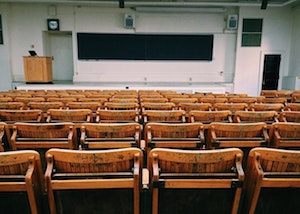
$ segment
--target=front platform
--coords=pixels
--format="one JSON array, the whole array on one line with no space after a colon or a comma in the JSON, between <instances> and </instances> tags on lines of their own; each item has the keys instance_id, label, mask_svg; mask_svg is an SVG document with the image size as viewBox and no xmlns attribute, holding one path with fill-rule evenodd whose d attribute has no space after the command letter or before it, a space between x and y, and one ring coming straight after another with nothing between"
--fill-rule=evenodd
<instances>
[{"instance_id":1,"label":"front platform","mask_svg":"<svg viewBox=\"0 0 300 214\"><path fill-rule=\"evenodd\" d=\"M124 90L122 89L145 90L173 90L178 92L187 93L195 93L199 92L208 93L233 93L232 88L233 88L232 84L220 83L199 83L195 84L183 83L143 83L121 82L111 82L107 83L99 82L75 83L71 81L55 81L51 84L27 84L24 82L16 82L12 84L13 89L20 90L81 90L85 90L96 89L100 90L111 89Z\"/></svg>"}]
</instances>

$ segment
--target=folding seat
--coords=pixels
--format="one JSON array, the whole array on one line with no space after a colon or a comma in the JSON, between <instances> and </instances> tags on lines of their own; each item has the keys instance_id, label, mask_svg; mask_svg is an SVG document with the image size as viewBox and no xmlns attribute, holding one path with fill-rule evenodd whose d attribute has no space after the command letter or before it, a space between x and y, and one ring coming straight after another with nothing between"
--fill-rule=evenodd
<instances>
[{"instance_id":1,"label":"folding seat","mask_svg":"<svg viewBox=\"0 0 300 214\"><path fill-rule=\"evenodd\" d=\"M69 122L57 123L25 123L19 122L14 124L10 142L10 146L12 150L28 149L47 148L45 149L54 148L60 148L77 149L78 147L77 139L77 135L74 124Z\"/></svg>"},{"instance_id":2,"label":"folding seat","mask_svg":"<svg viewBox=\"0 0 300 214\"><path fill-rule=\"evenodd\" d=\"M161 123L149 122L145 127L145 144L147 153L149 153L152 148L167 148L196 149L200 149L204 148L205 143L204 134L204 128L202 123Z\"/></svg>"},{"instance_id":3,"label":"folding seat","mask_svg":"<svg viewBox=\"0 0 300 214\"><path fill-rule=\"evenodd\" d=\"M284 108L285 111L300 111L300 103L287 103Z\"/></svg>"},{"instance_id":4,"label":"folding seat","mask_svg":"<svg viewBox=\"0 0 300 214\"><path fill-rule=\"evenodd\" d=\"M0 109L13 110L24 110L26 107L24 103L22 102L0 102Z\"/></svg>"},{"instance_id":5,"label":"folding seat","mask_svg":"<svg viewBox=\"0 0 300 214\"><path fill-rule=\"evenodd\" d=\"M43 112L40 110L2 110L4 109L0 110L0 120L10 125L15 123L16 122L35 122L37 123L42 122L43 116Z\"/></svg>"},{"instance_id":6,"label":"folding seat","mask_svg":"<svg viewBox=\"0 0 300 214\"><path fill-rule=\"evenodd\" d=\"M143 121L144 125L148 123L149 122L157 122L176 123L182 123L186 122L185 113L185 111L181 110L146 110L142 112Z\"/></svg>"},{"instance_id":7,"label":"folding seat","mask_svg":"<svg viewBox=\"0 0 300 214\"><path fill-rule=\"evenodd\" d=\"M136 123L96 123L98 124L92 123L84 123L81 128L81 132L80 141L82 149L98 149L117 148L136 147L140 148L140 145L142 137L142 128L140 124Z\"/></svg>"},{"instance_id":8,"label":"folding seat","mask_svg":"<svg viewBox=\"0 0 300 214\"><path fill-rule=\"evenodd\" d=\"M224 123L214 122L209 125L208 132L207 141L207 145L209 149L224 148L232 147L243 148L241 147L250 148L262 146L269 146L270 138L267 131L267 127L266 123L262 122L246 123Z\"/></svg>"},{"instance_id":9,"label":"folding seat","mask_svg":"<svg viewBox=\"0 0 300 214\"><path fill-rule=\"evenodd\" d=\"M188 115L188 121L192 123L196 122L200 122L205 124L209 124L213 122L229 122L229 123L233 122L232 119L232 115L231 111L227 110L217 111L207 111L195 110L191 110Z\"/></svg>"},{"instance_id":10,"label":"folding seat","mask_svg":"<svg viewBox=\"0 0 300 214\"><path fill-rule=\"evenodd\" d=\"M236 111L234 115L234 122L240 123L259 122L264 122L270 125L275 122L279 122L278 115L279 114L275 111L257 111L259 112L251 111Z\"/></svg>"},{"instance_id":11,"label":"folding seat","mask_svg":"<svg viewBox=\"0 0 300 214\"><path fill-rule=\"evenodd\" d=\"M141 150L137 148L124 148L122 149L98 150L83 151L77 150L55 149L51 149L46 153L47 161L47 168L45 173L46 185L50 210L51 214L59 212L64 213L98 213L99 211L102 213L132 213L136 214L140 213L140 196L142 172L142 163L143 155Z\"/></svg>"},{"instance_id":12,"label":"folding seat","mask_svg":"<svg viewBox=\"0 0 300 214\"><path fill-rule=\"evenodd\" d=\"M286 122L281 122L277 123L273 123L269 133L271 140L270 142L272 146L276 148L287 148L285 149L291 148L295 148L299 149L300 147L300 123Z\"/></svg>"},{"instance_id":13,"label":"folding seat","mask_svg":"<svg viewBox=\"0 0 300 214\"><path fill-rule=\"evenodd\" d=\"M283 111L285 112L281 112L279 115L279 120L282 122L293 122L300 123L300 111Z\"/></svg>"},{"instance_id":14,"label":"folding seat","mask_svg":"<svg viewBox=\"0 0 300 214\"><path fill-rule=\"evenodd\" d=\"M299 204L300 176L300 151L269 148L254 148L249 153L247 165L244 189L245 197L244 201L245 203L243 213L247 213L251 214L258 213L297 213L300 208Z\"/></svg>"},{"instance_id":15,"label":"folding seat","mask_svg":"<svg viewBox=\"0 0 300 214\"><path fill-rule=\"evenodd\" d=\"M98 110L96 113L96 122L99 123L122 123L126 122L126 123L130 122L134 122L139 123L140 119L139 114L139 112L135 110Z\"/></svg>"},{"instance_id":16,"label":"folding seat","mask_svg":"<svg viewBox=\"0 0 300 214\"><path fill-rule=\"evenodd\" d=\"M238 213L240 205L243 181L244 181L244 172L242 167L243 153L240 149L234 148L218 150L185 150L162 148L156 148L150 151L148 159L149 178L150 184L150 190L152 194L152 214L163 213L174 213L178 214L193 213Z\"/></svg>"},{"instance_id":17,"label":"folding seat","mask_svg":"<svg viewBox=\"0 0 300 214\"><path fill-rule=\"evenodd\" d=\"M123 102L125 103L121 102L122 103L116 102L105 102L104 105L104 109L109 110L134 110L139 111L139 104L135 102Z\"/></svg>"},{"instance_id":18,"label":"folding seat","mask_svg":"<svg viewBox=\"0 0 300 214\"><path fill-rule=\"evenodd\" d=\"M280 103L253 103L255 104L251 104L250 103L249 110L256 111L275 111L279 112L283 111L284 107L284 104Z\"/></svg>"},{"instance_id":19,"label":"folding seat","mask_svg":"<svg viewBox=\"0 0 300 214\"><path fill-rule=\"evenodd\" d=\"M42 213L42 203L43 181L43 172L42 170L40 156L38 152L29 150L25 150L21 151L14 151L0 152L0 192L1 198L0 203L1 209L1 213L28 213L35 214Z\"/></svg>"},{"instance_id":20,"label":"folding seat","mask_svg":"<svg viewBox=\"0 0 300 214\"><path fill-rule=\"evenodd\" d=\"M213 105L213 109L216 111L224 110L228 110L232 112L233 115L235 111L244 111L248 110L248 104L246 103L216 103Z\"/></svg>"}]
</instances>

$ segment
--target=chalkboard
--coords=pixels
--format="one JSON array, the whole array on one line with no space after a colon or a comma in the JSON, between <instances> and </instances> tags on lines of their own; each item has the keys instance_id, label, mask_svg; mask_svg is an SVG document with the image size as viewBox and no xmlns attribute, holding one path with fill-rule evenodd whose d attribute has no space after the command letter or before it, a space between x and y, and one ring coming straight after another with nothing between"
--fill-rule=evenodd
<instances>
[{"instance_id":1,"label":"chalkboard","mask_svg":"<svg viewBox=\"0 0 300 214\"><path fill-rule=\"evenodd\" d=\"M122 60L202 60L211 61L213 53L213 35L162 35L152 34L148 35L142 34L111 34L89 33L77 33L78 47L78 59L81 60L117 59Z\"/></svg>"}]
</instances>

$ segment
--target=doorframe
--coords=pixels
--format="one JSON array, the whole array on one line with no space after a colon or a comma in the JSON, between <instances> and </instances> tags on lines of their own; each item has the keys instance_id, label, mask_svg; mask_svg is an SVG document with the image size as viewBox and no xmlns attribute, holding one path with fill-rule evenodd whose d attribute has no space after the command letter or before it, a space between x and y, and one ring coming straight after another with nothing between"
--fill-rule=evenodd
<instances>
[{"instance_id":1,"label":"doorframe","mask_svg":"<svg viewBox=\"0 0 300 214\"><path fill-rule=\"evenodd\" d=\"M257 93L259 96L262 89L263 74L264 68L264 63L265 55L281 55L281 58L279 70L278 88L277 88L278 90L282 89L282 81L283 77L285 74L287 75L285 71L286 59L286 52L282 50L279 50L275 51L261 51L260 54L260 64L258 80L258 89Z\"/></svg>"}]
</instances>

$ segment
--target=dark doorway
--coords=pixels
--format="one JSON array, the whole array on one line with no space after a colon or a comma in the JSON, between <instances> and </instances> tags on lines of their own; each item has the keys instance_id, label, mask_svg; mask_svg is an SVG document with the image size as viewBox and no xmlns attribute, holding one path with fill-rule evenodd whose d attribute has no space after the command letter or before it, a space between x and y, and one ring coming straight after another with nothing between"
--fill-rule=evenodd
<instances>
[{"instance_id":1,"label":"dark doorway","mask_svg":"<svg viewBox=\"0 0 300 214\"><path fill-rule=\"evenodd\" d=\"M280 67L281 55L275 54L277 55L271 54L269 55L265 55L264 58L263 81L262 79L262 90L277 90L278 86L279 75Z\"/></svg>"}]
</instances>

